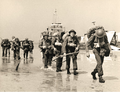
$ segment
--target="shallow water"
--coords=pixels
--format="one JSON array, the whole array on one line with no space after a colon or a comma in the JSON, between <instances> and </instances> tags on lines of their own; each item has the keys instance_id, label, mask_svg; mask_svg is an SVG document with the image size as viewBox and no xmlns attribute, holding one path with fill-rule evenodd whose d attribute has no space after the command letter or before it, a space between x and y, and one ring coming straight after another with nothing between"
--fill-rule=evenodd
<instances>
[{"instance_id":1,"label":"shallow water","mask_svg":"<svg viewBox=\"0 0 120 92\"><path fill-rule=\"evenodd\" d=\"M119 88L120 82L120 56L120 51L113 51L113 53L110 57L106 57L103 66L104 72L104 74L103 78L107 81L103 84L99 83L98 80L94 81L92 79L91 74L90 76L91 71L95 68L96 64L92 51L89 53L91 53L91 57L89 59L87 58L84 50L80 51L78 58L77 65L78 63L78 70L79 74L77 75L73 75L72 65L72 61L71 64L71 75L67 75L66 73L65 66L65 62L63 63L62 70L64 71L57 73L55 71L55 62L52 63L52 66L54 71L48 70L43 70L40 68L44 65L43 64L41 60L40 51L38 47L36 46L33 53L33 59L28 58L30 59L24 61L23 57L23 53L21 49L21 60L19 61L14 61L13 59L12 50L11 53L11 57L9 58L2 58L0 54L0 61L1 59L0 66L0 91L32 91L51 92L55 91L59 92L64 91L69 92L67 91L77 92L84 91L82 92L89 91L97 92L116 91L120 91L120 86ZM17 72L16 69L15 71L17 65L20 61L20 64ZM1 48L0 51L1 53Z\"/></svg>"}]
</instances>

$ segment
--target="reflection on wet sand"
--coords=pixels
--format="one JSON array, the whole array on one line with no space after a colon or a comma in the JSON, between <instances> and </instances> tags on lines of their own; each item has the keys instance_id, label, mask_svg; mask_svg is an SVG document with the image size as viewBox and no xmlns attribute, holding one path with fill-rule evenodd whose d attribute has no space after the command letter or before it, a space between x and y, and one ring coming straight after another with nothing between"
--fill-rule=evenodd
<instances>
[{"instance_id":1,"label":"reflection on wet sand","mask_svg":"<svg viewBox=\"0 0 120 92\"><path fill-rule=\"evenodd\" d=\"M56 62L53 62L54 67L53 68L54 71L48 70L41 70L40 67L42 67L43 63L41 60L40 55L40 51L38 54L38 49L35 49L34 53L36 53L32 56L35 58L31 58L25 59L21 57L21 60L13 60L13 57L4 58L0 57L1 60L0 65L0 80L1 84L0 87L0 91L4 91L2 90L9 91L32 91L49 92L53 92L57 91L57 92L61 91L65 92L75 92L86 91L99 92L108 91L113 90L111 91L116 91L120 90L118 86L119 84L120 86L120 79L119 81L120 75L120 66L119 58L120 52L113 52L113 54L109 57L105 58L105 62L103 67L104 69L104 76L103 76L106 81L106 83L104 84L100 84L98 80L92 80L91 72L95 66L96 64L96 62L93 57L89 58L92 60L88 60L86 57L85 51L80 51L79 55L78 56L78 75L73 75L71 66L71 75L67 75L66 72L65 65L66 67L66 62L63 63L63 68L62 66L63 71L59 73L55 72L55 67ZM20 64L17 72L15 69L19 62ZM91 54L93 54L92 51ZM14 88L13 86L14 84Z\"/></svg>"}]
</instances>

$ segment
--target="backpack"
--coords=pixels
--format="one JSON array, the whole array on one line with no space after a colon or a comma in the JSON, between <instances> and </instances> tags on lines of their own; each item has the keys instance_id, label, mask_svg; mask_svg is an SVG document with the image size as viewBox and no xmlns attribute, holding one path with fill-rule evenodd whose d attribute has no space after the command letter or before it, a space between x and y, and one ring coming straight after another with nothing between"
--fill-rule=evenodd
<instances>
[{"instance_id":1,"label":"backpack","mask_svg":"<svg viewBox=\"0 0 120 92\"><path fill-rule=\"evenodd\" d=\"M93 28L89 29L89 31L87 33L88 40L92 35L94 35L96 28Z\"/></svg>"}]
</instances>

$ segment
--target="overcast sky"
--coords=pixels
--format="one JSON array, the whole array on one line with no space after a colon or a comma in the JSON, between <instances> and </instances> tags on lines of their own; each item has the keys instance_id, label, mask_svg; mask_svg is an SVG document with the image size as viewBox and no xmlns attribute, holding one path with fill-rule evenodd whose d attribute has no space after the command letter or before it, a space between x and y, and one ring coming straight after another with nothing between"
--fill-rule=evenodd
<instances>
[{"instance_id":1,"label":"overcast sky","mask_svg":"<svg viewBox=\"0 0 120 92\"><path fill-rule=\"evenodd\" d=\"M115 30L116 32L120 32L120 6L120 0L0 0L0 37L4 38L8 38L10 39L13 35L21 39L23 39L27 37L30 39L35 40L33 41L38 42L40 34L40 32L46 30L47 27L50 26L53 21L53 14L55 9L57 9L57 22L61 22L66 29L66 31L69 31L71 29L75 29L78 35L84 36L82 35L87 32L90 27L92 27L92 21L96 21L96 25L102 25L107 30Z\"/></svg>"}]
</instances>

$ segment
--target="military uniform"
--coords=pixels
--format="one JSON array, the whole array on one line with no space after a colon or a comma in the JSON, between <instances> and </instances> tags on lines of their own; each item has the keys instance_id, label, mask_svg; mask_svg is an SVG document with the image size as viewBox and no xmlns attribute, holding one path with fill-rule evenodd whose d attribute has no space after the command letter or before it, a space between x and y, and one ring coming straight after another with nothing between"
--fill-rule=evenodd
<instances>
[{"instance_id":1,"label":"military uniform","mask_svg":"<svg viewBox=\"0 0 120 92\"><path fill-rule=\"evenodd\" d=\"M20 46L21 46L20 42L18 38L15 38L15 42L14 40L12 49L14 52L14 59L20 59Z\"/></svg>"},{"instance_id":2,"label":"military uniform","mask_svg":"<svg viewBox=\"0 0 120 92\"><path fill-rule=\"evenodd\" d=\"M105 53L102 53L104 49L106 52L105 46L106 48L106 44L108 44L108 40L106 34L103 38L99 39L94 35L90 37L87 43L87 47L92 46L93 50L93 52L95 55L95 57L97 61L97 65L95 69L94 70L95 73L98 73L98 76L102 76L103 74L102 63L103 65L104 57ZM100 46L98 47L94 46L96 45L97 42ZM98 41L99 41L99 42L98 43Z\"/></svg>"},{"instance_id":3,"label":"military uniform","mask_svg":"<svg viewBox=\"0 0 120 92\"><path fill-rule=\"evenodd\" d=\"M39 47L41 50L43 54L43 58L44 68L48 68L48 65L51 66L51 63L53 55L53 51L51 43L51 40L47 39L48 40L42 39L39 45ZM42 47L45 46L45 48Z\"/></svg>"},{"instance_id":4,"label":"military uniform","mask_svg":"<svg viewBox=\"0 0 120 92\"><path fill-rule=\"evenodd\" d=\"M30 53L33 53L34 46L33 41L29 41L30 45L29 49Z\"/></svg>"},{"instance_id":5,"label":"military uniform","mask_svg":"<svg viewBox=\"0 0 120 92\"><path fill-rule=\"evenodd\" d=\"M9 55L10 58L10 52L11 44L9 40L7 38L7 51Z\"/></svg>"},{"instance_id":6,"label":"military uniform","mask_svg":"<svg viewBox=\"0 0 120 92\"><path fill-rule=\"evenodd\" d=\"M67 36L64 41L63 44L62 49L63 53L69 53L76 52L76 48L79 48L80 44L76 36L72 37L71 36ZM73 70L77 70L77 54L72 54L74 55L67 55L66 58L66 68L69 74L70 64L70 57L72 57L73 65Z\"/></svg>"},{"instance_id":7,"label":"military uniform","mask_svg":"<svg viewBox=\"0 0 120 92\"><path fill-rule=\"evenodd\" d=\"M23 45L24 54L24 58L28 59L28 53L30 45L29 41L28 40L24 40L26 41L23 41L22 45Z\"/></svg>"},{"instance_id":8,"label":"military uniform","mask_svg":"<svg viewBox=\"0 0 120 92\"><path fill-rule=\"evenodd\" d=\"M3 39L1 43L2 51L2 56L5 57L3 56L7 57L7 48L6 50L7 44L5 39Z\"/></svg>"},{"instance_id":9,"label":"military uniform","mask_svg":"<svg viewBox=\"0 0 120 92\"><path fill-rule=\"evenodd\" d=\"M92 35L88 40L87 43L87 47L86 48L88 52L88 48L90 45L93 49L93 52L95 56L97 63L97 64L94 70L91 74L93 75L93 79L96 79L95 73L96 74L97 72L100 79L99 81L101 82L105 82L102 78L103 74L103 70L102 65L104 60L104 56L109 56L110 50L108 44L108 40L107 36L103 30L103 37L97 37L97 34ZM102 33L101 29L100 32ZM99 33L99 30L98 31Z\"/></svg>"},{"instance_id":10,"label":"military uniform","mask_svg":"<svg viewBox=\"0 0 120 92\"><path fill-rule=\"evenodd\" d=\"M59 33L57 38L53 38L52 41L53 48L57 49L54 51L55 56L58 56L62 54L62 45L63 41L62 37L64 33L65 32L61 32ZM62 65L62 61L63 59L64 58L60 57L58 59L57 57L56 65L56 69L57 67L56 72L63 71L61 69Z\"/></svg>"},{"instance_id":11,"label":"military uniform","mask_svg":"<svg viewBox=\"0 0 120 92\"><path fill-rule=\"evenodd\" d=\"M4 41L3 39L1 44L2 48L2 56L5 57L3 56L7 57L7 51L9 51L9 57L10 55L10 51L11 45L8 39L4 39Z\"/></svg>"}]
</instances>

